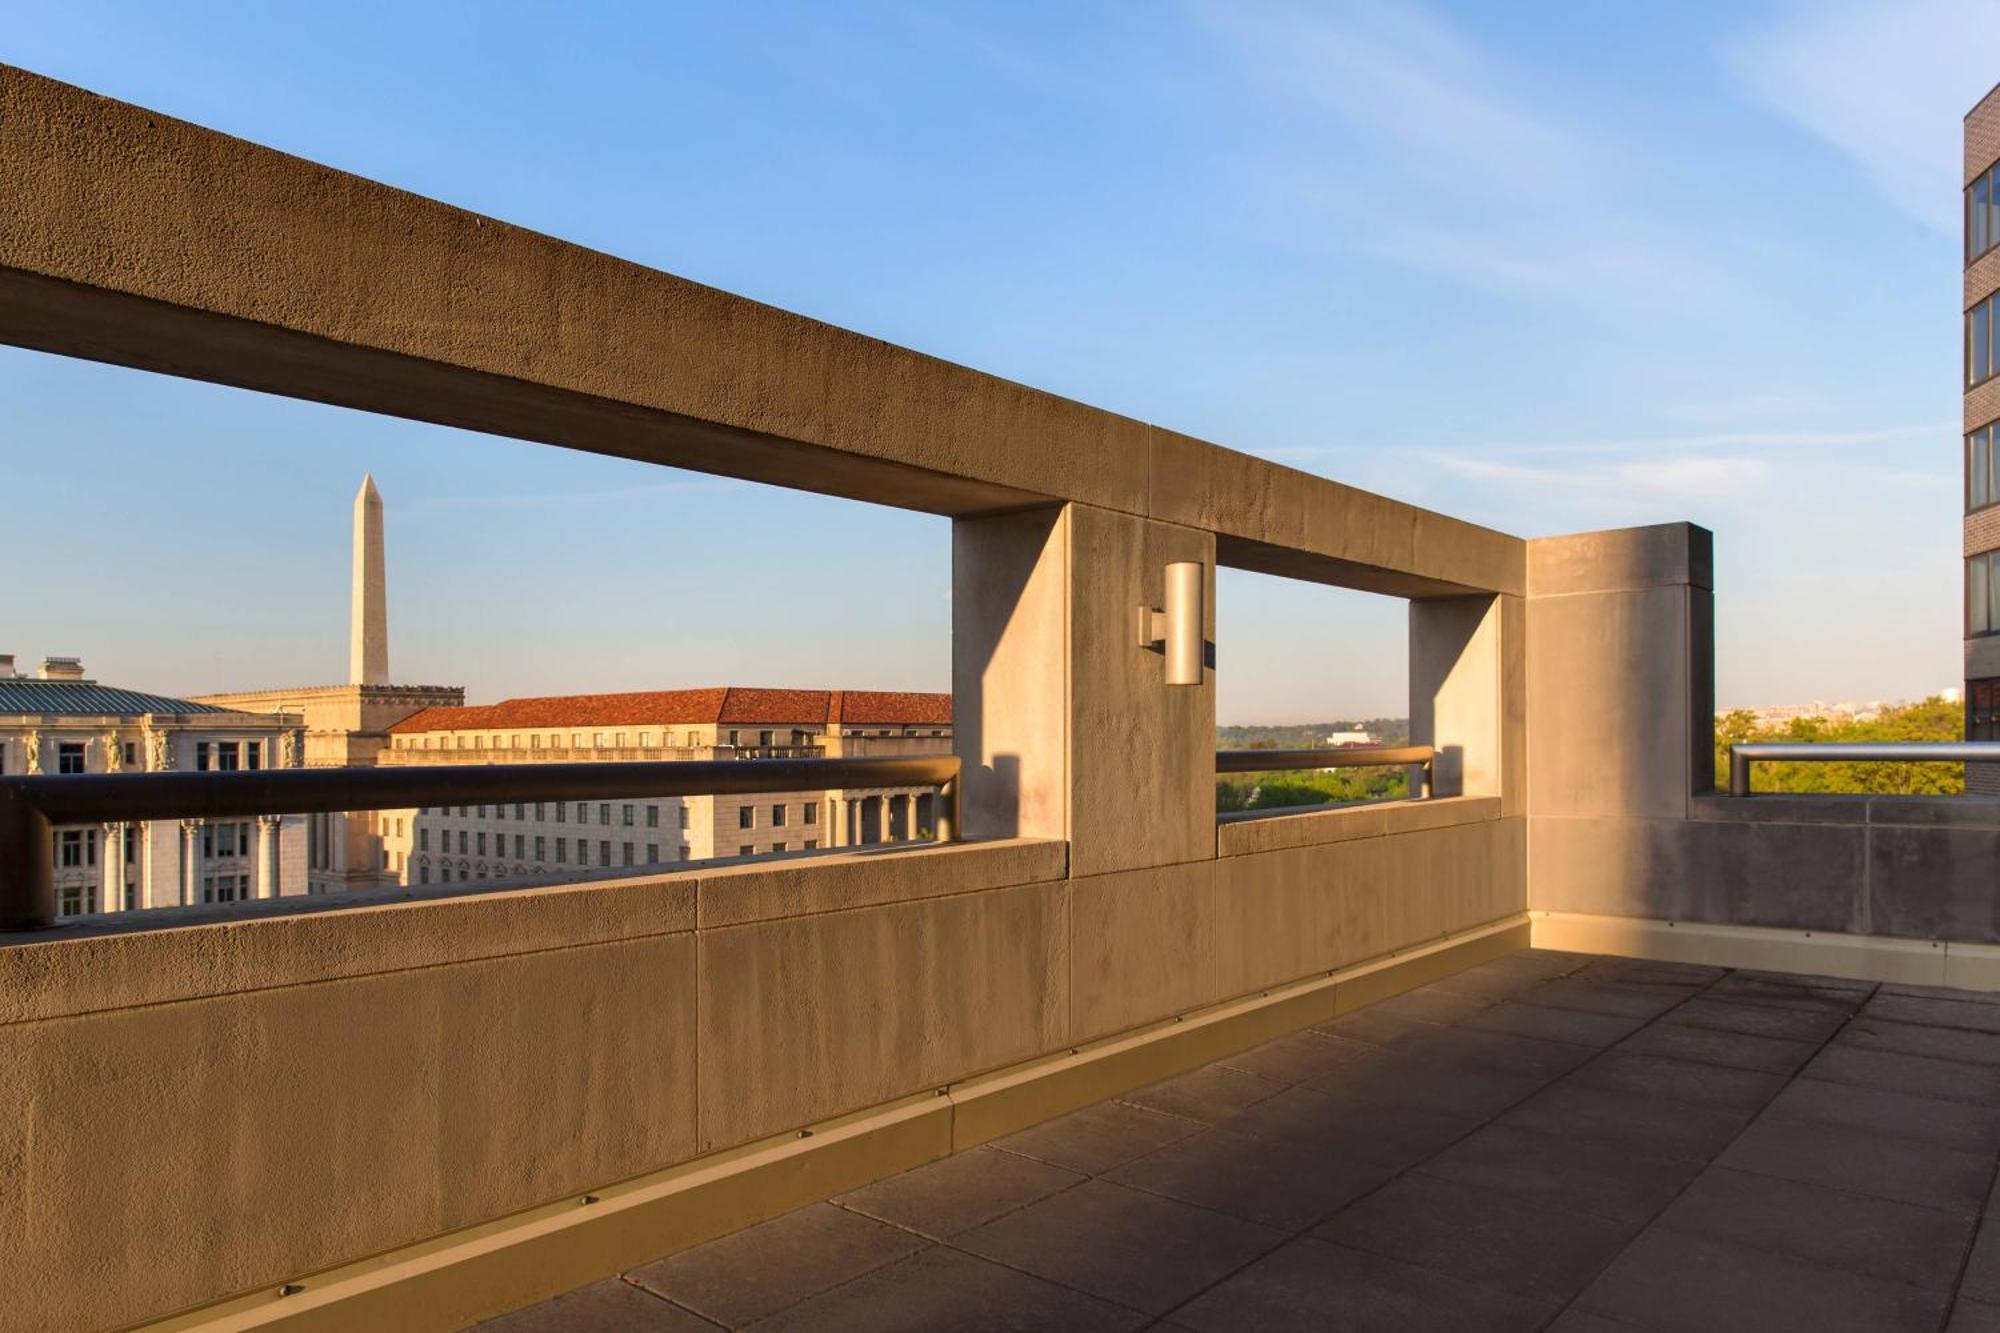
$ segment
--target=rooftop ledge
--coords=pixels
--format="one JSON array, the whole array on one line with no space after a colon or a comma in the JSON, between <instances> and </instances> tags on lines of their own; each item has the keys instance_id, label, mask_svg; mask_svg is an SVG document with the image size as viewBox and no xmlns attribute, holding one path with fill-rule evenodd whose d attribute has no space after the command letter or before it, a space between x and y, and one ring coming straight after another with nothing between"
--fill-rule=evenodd
<instances>
[{"instance_id":1,"label":"rooftop ledge","mask_svg":"<svg viewBox=\"0 0 2000 1333\"><path fill-rule=\"evenodd\" d=\"M1253 817L1217 822L1217 856L1227 857L1408 833L1500 819L1504 813L1502 799L1492 796L1455 796L1410 800L1393 800L1257 812Z\"/></svg>"},{"instance_id":2,"label":"rooftop ledge","mask_svg":"<svg viewBox=\"0 0 2000 1333\"><path fill-rule=\"evenodd\" d=\"M1689 818L1700 822L1799 823L1920 827L2000 828L2000 797L1974 795L1946 796L1811 794L1776 793L1737 797L1719 794L1695 796L1689 803Z\"/></svg>"},{"instance_id":3,"label":"rooftop ledge","mask_svg":"<svg viewBox=\"0 0 2000 1333\"><path fill-rule=\"evenodd\" d=\"M261 904L161 910L32 932L0 933L0 1025L586 946L1060 880L1067 875L1068 844L1060 840L1007 839L826 855L446 896L358 895L312 899L302 912L282 900Z\"/></svg>"}]
</instances>

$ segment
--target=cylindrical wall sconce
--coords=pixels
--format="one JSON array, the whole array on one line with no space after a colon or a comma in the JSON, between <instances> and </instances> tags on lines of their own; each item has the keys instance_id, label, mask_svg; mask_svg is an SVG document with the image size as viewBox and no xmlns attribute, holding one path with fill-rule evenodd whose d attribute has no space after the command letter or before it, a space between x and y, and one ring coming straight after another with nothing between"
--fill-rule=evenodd
<instances>
[{"instance_id":1,"label":"cylindrical wall sconce","mask_svg":"<svg viewBox=\"0 0 2000 1333\"><path fill-rule=\"evenodd\" d=\"M1172 562L1165 567L1164 611L1143 606L1138 609L1138 645L1162 653L1165 659L1165 684L1195 687L1203 683L1206 657L1205 623L1205 566L1200 562Z\"/></svg>"}]
</instances>

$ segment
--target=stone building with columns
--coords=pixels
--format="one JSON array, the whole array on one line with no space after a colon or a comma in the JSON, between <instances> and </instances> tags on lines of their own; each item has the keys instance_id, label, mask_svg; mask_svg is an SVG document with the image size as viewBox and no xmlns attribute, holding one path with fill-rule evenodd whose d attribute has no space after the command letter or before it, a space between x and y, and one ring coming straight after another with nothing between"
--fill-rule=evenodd
<instances>
[{"instance_id":1,"label":"stone building with columns","mask_svg":"<svg viewBox=\"0 0 2000 1333\"><path fill-rule=\"evenodd\" d=\"M17 673L12 655L0 655L0 774L20 775L252 769L300 765L303 755L302 717L287 713L250 713L102 684L87 678L77 658L48 657L35 677ZM307 892L305 816L265 816L253 819L157 821L58 828L55 849L58 912L63 916L285 896Z\"/></svg>"},{"instance_id":2,"label":"stone building with columns","mask_svg":"<svg viewBox=\"0 0 2000 1333\"><path fill-rule=\"evenodd\" d=\"M584 870L621 869L925 839L935 831L935 793L929 789L874 788L745 796L635 797L614 801L521 803L383 812L380 822L385 872L406 885L552 877ZM717 688L513 699L487 706L429 708L391 726L383 765L614 762L779 757L848 757L945 753L951 750L952 700L946 693Z\"/></svg>"}]
</instances>

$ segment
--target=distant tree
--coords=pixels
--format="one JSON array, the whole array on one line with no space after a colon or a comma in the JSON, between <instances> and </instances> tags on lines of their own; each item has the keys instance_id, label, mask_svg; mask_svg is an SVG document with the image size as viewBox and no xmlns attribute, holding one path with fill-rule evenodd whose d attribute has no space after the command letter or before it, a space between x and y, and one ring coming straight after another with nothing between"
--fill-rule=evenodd
<instances>
[{"instance_id":1,"label":"distant tree","mask_svg":"<svg viewBox=\"0 0 2000 1333\"><path fill-rule=\"evenodd\" d=\"M1730 745L1755 741L1824 742L1955 741L1964 738L1961 706L1935 696L1918 703L1885 710L1866 721L1811 716L1792 719L1781 727L1757 728L1752 714L1738 710L1725 715L1716 725L1716 778L1719 788L1727 785ZM1757 766L1755 786L1758 791L1796 793L1954 795L1964 792L1963 764L1944 763L1842 763L1766 763Z\"/></svg>"}]
</instances>

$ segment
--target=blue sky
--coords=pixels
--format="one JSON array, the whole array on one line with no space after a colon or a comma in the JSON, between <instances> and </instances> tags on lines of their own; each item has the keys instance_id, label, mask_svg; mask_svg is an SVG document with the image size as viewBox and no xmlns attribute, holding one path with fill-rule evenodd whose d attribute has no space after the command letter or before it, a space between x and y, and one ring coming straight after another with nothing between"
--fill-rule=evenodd
<instances>
[{"instance_id":1,"label":"blue sky","mask_svg":"<svg viewBox=\"0 0 2000 1333\"><path fill-rule=\"evenodd\" d=\"M1719 693L1724 704L1923 695L1958 678L1959 118L2000 75L2000 7L1987 0L1639 5L1595 3L660 4L656 5L0 3L0 60L1003 375L1526 536L1688 518L1717 531ZM910 515L0 349L0 430L15 556L37 574L0 585L0 652L80 654L103 679L182 691L335 680L344 672L347 505L363 471L376 474L389 508L395 675L502 694L735 682L943 688L948 674L948 524ZM1379 599L1225 573L1219 608L1223 720L1274 721L1403 711L1402 608Z\"/></svg>"}]
</instances>

